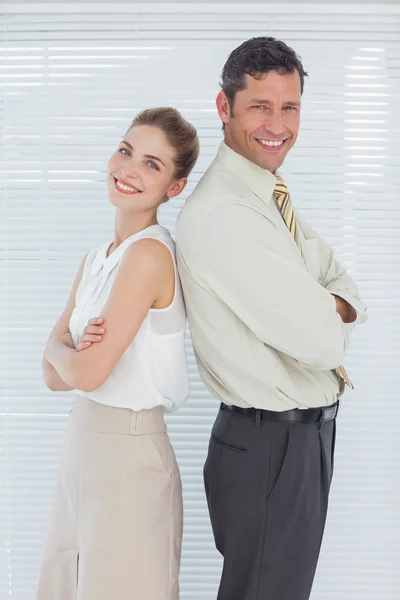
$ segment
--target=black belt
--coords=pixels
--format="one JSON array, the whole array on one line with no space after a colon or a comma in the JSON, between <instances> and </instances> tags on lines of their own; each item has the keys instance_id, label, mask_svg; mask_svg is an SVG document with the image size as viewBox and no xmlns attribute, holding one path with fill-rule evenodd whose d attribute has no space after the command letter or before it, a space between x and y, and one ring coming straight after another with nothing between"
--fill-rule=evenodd
<instances>
[{"instance_id":1,"label":"black belt","mask_svg":"<svg viewBox=\"0 0 400 600\"><path fill-rule=\"evenodd\" d=\"M294 409L282 412L251 408L243 408L233 405L221 404L221 410L227 410L233 413L259 421L264 419L269 421L286 422L317 423L321 421L331 421L337 416L339 408L339 399L335 404L325 407L304 409Z\"/></svg>"}]
</instances>

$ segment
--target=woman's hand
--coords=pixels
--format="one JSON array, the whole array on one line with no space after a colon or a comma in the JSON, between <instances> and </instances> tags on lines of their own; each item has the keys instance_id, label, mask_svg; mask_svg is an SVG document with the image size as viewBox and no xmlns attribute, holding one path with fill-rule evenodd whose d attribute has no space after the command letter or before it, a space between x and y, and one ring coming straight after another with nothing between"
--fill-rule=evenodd
<instances>
[{"instance_id":1,"label":"woman's hand","mask_svg":"<svg viewBox=\"0 0 400 600\"><path fill-rule=\"evenodd\" d=\"M100 317L101 318L93 318L89 320L88 324L85 328L79 341L79 343L76 349L77 352L81 351L90 347L92 343L96 343L102 341L103 337L105 333L104 323L104 319Z\"/></svg>"},{"instance_id":2,"label":"woman's hand","mask_svg":"<svg viewBox=\"0 0 400 600\"><path fill-rule=\"evenodd\" d=\"M74 349L74 346L72 337L70 332L68 332L60 336L60 341L66 346L72 349Z\"/></svg>"}]
</instances>

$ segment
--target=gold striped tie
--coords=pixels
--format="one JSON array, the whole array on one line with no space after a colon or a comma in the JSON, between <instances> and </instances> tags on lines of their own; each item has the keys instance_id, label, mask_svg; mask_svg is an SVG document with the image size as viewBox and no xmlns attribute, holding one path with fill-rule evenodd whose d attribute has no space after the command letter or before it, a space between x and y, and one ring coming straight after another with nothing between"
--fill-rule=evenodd
<instances>
[{"instance_id":1,"label":"gold striped tie","mask_svg":"<svg viewBox=\"0 0 400 600\"><path fill-rule=\"evenodd\" d=\"M296 218L289 192L283 180L280 176L276 176L276 182L273 194L275 198L278 209L287 227L288 228L301 252L301 248L298 239ZM332 370L338 377L341 380L352 389L355 389L343 366L339 366L339 367Z\"/></svg>"}]
</instances>

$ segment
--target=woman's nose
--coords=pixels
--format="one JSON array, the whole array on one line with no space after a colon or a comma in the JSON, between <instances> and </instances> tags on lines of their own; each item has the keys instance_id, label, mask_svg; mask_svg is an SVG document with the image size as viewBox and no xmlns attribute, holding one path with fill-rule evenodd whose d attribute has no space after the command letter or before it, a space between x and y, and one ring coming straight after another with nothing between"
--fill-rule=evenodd
<instances>
[{"instance_id":1,"label":"woman's nose","mask_svg":"<svg viewBox=\"0 0 400 600\"><path fill-rule=\"evenodd\" d=\"M124 162L120 169L122 174L132 177L134 177L138 175L138 166L135 160L134 159L130 159L129 161Z\"/></svg>"}]
</instances>

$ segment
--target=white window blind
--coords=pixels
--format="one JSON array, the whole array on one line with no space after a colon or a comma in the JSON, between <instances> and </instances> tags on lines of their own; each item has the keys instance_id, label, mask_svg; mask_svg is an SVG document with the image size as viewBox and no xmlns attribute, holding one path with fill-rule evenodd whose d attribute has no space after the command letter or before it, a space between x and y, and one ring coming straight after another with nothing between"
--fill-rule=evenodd
<instances>
[{"instance_id":1,"label":"white window blind","mask_svg":"<svg viewBox=\"0 0 400 600\"><path fill-rule=\"evenodd\" d=\"M231 50L250 36L273 35L289 43L302 57L307 72L301 134L282 171L296 205L312 226L330 243L358 283L369 309L369 323L355 331L346 366L357 390L346 394L340 419L336 465L328 522L312 600L397 600L399 596L400 495L398 378L400 327L398 311L400 287L399 127L400 9L394 5L377 5L169 4L0 4L0 124L1 130L0 281L0 599L33 600L62 436L74 395L50 393L41 380L40 358L48 332L62 309L82 254L113 235L113 211L106 198L105 164L135 114L142 108L160 105L176 106L200 131L201 156L183 196L163 206L161 221L174 232L175 219L186 197L214 157L222 135L214 104L221 68ZM191 347L188 341L191 393L189 404L167 420L182 473L184 487L185 528L181 583L183 600L215 600L221 562L214 548L202 484L202 467L217 406L199 380Z\"/></svg>"}]
</instances>

